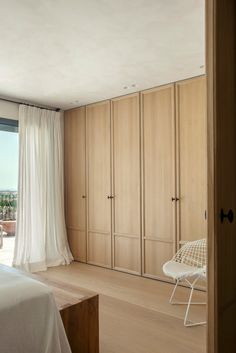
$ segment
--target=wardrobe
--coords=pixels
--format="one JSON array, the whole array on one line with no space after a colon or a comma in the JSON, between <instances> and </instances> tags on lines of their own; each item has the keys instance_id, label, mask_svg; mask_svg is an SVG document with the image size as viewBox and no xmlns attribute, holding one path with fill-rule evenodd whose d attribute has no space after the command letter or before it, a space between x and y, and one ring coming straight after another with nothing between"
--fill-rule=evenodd
<instances>
[{"instance_id":1,"label":"wardrobe","mask_svg":"<svg viewBox=\"0 0 236 353\"><path fill-rule=\"evenodd\" d=\"M162 272L162 265L172 257L177 249L187 241L207 237L207 222L206 101L206 78L201 76L101 102L70 110L65 112L65 203L67 232L70 246L75 260L126 272L158 279L165 279Z\"/></svg>"}]
</instances>

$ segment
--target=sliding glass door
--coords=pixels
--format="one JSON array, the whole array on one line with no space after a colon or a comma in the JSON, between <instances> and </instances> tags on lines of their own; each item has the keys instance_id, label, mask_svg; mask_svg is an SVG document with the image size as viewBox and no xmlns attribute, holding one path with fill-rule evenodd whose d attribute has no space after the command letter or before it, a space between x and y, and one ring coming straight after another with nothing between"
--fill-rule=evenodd
<instances>
[{"instance_id":1,"label":"sliding glass door","mask_svg":"<svg viewBox=\"0 0 236 353\"><path fill-rule=\"evenodd\" d=\"M17 213L17 195L18 173L18 121L0 118L0 263L8 265L11 265L13 255L14 247L15 233Z\"/></svg>"}]
</instances>

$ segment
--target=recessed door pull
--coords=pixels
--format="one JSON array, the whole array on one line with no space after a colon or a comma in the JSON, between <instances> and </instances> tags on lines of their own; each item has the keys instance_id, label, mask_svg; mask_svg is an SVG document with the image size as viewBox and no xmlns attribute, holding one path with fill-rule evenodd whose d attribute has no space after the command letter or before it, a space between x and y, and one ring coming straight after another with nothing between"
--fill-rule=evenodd
<instances>
[{"instance_id":1,"label":"recessed door pull","mask_svg":"<svg viewBox=\"0 0 236 353\"><path fill-rule=\"evenodd\" d=\"M171 200L174 201L179 201L179 198L175 198L173 196Z\"/></svg>"},{"instance_id":2,"label":"recessed door pull","mask_svg":"<svg viewBox=\"0 0 236 353\"><path fill-rule=\"evenodd\" d=\"M234 214L232 210L231 209L228 211L229 212L225 214L223 209L221 209L220 215L221 223L223 223L225 218L227 218L230 223L232 223L234 219Z\"/></svg>"},{"instance_id":3,"label":"recessed door pull","mask_svg":"<svg viewBox=\"0 0 236 353\"><path fill-rule=\"evenodd\" d=\"M82 195L82 198L85 199L86 197L86 195Z\"/></svg>"},{"instance_id":4,"label":"recessed door pull","mask_svg":"<svg viewBox=\"0 0 236 353\"><path fill-rule=\"evenodd\" d=\"M113 199L115 197L113 196L107 196L108 199Z\"/></svg>"}]
</instances>

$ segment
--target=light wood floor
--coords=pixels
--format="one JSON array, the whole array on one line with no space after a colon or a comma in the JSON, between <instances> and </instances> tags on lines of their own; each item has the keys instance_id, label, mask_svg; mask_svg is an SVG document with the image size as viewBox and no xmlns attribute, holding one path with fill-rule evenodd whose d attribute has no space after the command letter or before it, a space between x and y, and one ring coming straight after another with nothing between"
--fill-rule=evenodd
<instances>
[{"instance_id":1,"label":"light wood floor","mask_svg":"<svg viewBox=\"0 0 236 353\"><path fill-rule=\"evenodd\" d=\"M173 285L101 268L85 264L75 262L68 266L58 267L52 268L45 272L40 273L40 275L51 280L55 279L67 283L91 290L98 293L100 298L100 353L202 353L206 351L205 347L206 343L206 328L202 326L190 328L183 327L183 319L185 311L185 306L172 306L168 304L168 299L173 287ZM204 320L205 314L205 306L195 306L191 312L191 320ZM179 299L186 299L188 292L186 288L180 288L178 294ZM207 298L204 292L196 292L195 299L203 301Z\"/></svg>"}]
</instances>

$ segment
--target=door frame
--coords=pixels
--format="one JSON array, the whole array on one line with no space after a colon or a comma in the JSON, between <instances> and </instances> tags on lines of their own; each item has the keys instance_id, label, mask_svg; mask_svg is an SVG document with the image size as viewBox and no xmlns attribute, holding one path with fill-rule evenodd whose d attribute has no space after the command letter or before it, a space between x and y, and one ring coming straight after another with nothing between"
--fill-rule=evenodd
<instances>
[{"instance_id":1,"label":"door frame","mask_svg":"<svg viewBox=\"0 0 236 353\"><path fill-rule=\"evenodd\" d=\"M207 185L208 207L208 270L207 303L207 353L216 353L216 346L217 324L214 319L217 305L217 293L214 289L217 283L217 279L216 272L213 270L217 267L216 248L217 244L215 230L215 221L216 223L215 214L216 203L215 190L216 179L215 166L215 138L216 134L215 129L215 103L214 80L215 76L214 59L215 54L214 45L215 37L214 39L215 0L206 0L205 10L206 8L206 67L207 89L207 179L208 187Z\"/></svg>"},{"instance_id":2,"label":"door frame","mask_svg":"<svg viewBox=\"0 0 236 353\"><path fill-rule=\"evenodd\" d=\"M235 6L234 0L206 0L206 65L207 87L207 140L208 148L207 152L208 158L208 257L208 308L207 343L207 353L221 353L219 346L220 328L218 324L219 310L220 305L219 294L220 285L219 278L220 271L218 259L220 259L220 255L223 250L218 247L220 240L219 217L220 204L219 195L220 188L219 179L220 164L219 157L221 157L220 132L220 114L219 107L225 106L227 93L227 88L232 94L232 87L236 87L236 80L233 74L235 70L230 75L227 69L235 65L234 61L235 57L235 25L236 21ZM235 104L233 105L231 101L227 107L228 120L236 116ZM225 344L227 348L227 342Z\"/></svg>"}]
</instances>

